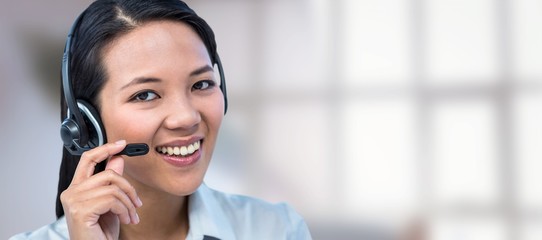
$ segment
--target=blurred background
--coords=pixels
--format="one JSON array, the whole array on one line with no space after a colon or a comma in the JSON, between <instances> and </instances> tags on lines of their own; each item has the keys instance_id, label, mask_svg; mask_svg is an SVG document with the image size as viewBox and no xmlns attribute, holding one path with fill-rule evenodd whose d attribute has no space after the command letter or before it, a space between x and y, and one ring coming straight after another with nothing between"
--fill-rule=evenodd
<instances>
[{"instance_id":1,"label":"blurred background","mask_svg":"<svg viewBox=\"0 0 542 240\"><path fill-rule=\"evenodd\" d=\"M219 190L255 196L271 202L287 202L304 216L315 239L349 239L542 240L542 67L542 1L535 0L189 0L189 5L213 26L227 78L230 107L223 123L216 153L206 178L207 184ZM30 231L55 220L54 207L61 151L59 132L60 63L65 36L74 19L92 1L86 0L22 0L3 2L0 11L0 148L2 154L0 212L4 215L0 229L0 240L19 232Z\"/></svg>"}]
</instances>

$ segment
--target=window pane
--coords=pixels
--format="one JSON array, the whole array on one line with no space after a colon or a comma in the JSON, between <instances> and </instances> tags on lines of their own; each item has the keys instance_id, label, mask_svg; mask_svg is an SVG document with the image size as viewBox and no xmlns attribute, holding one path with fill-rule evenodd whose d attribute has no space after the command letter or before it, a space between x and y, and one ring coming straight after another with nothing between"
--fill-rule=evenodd
<instances>
[{"instance_id":1,"label":"window pane","mask_svg":"<svg viewBox=\"0 0 542 240\"><path fill-rule=\"evenodd\" d=\"M277 101L268 105L263 110L260 120L252 119L261 123L261 127L252 129L254 136L253 140L258 142L256 159L251 159L254 168L250 181L253 189L259 195L271 200L285 200L276 197L285 196L291 197L290 201L299 211L316 216L322 215L326 209L331 209L327 204L334 203L335 199L340 197L330 194L337 186L332 177L335 166L342 160L330 158L330 151L335 151L334 147L339 140L329 135L330 127L324 102L297 102L293 101L283 102ZM306 199L310 195L310 201Z\"/></svg>"},{"instance_id":2,"label":"window pane","mask_svg":"<svg viewBox=\"0 0 542 240\"><path fill-rule=\"evenodd\" d=\"M513 22L512 29L513 30L512 39L514 54L514 70L517 77L542 82L542 44L540 44L542 41L542 18L542 2L537 0L515 0L513 1L507 1L512 5L511 10L511 14Z\"/></svg>"},{"instance_id":3,"label":"window pane","mask_svg":"<svg viewBox=\"0 0 542 240\"><path fill-rule=\"evenodd\" d=\"M340 70L348 84L354 86L379 85L394 85L406 83L411 74L411 35L409 9L408 1L394 0L364 1L354 0L345 0L342 9L340 28L343 32L338 40L342 56Z\"/></svg>"},{"instance_id":4,"label":"window pane","mask_svg":"<svg viewBox=\"0 0 542 240\"><path fill-rule=\"evenodd\" d=\"M260 12L256 19L261 25L256 26L260 34L257 52L261 52L261 59L254 59L259 62L265 88L269 90L301 89L306 90L322 89L327 85L328 69L330 65L328 53L330 35L327 31L327 21L328 8L319 1L297 1L277 0L275 1L261 1Z\"/></svg>"},{"instance_id":5,"label":"window pane","mask_svg":"<svg viewBox=\"0 0 542 240\"><path fill-rule=\"evenodd\" d=\"M514 115L516 116L514 128L516 131L516 141L515 148L517 152L517 160L516 175L518 187L519 201L522 208L528 208L530 207L542 209L542 188L539 183L542 183L542 101L542 94L536 95L523 95L515 99L515 110Z\"/></svg>"},{"instance_id":6,"label":"window pane","mask_svg":"<svg viewBox=\"0 0 542 240\"><path fill-rule=\"evenodd\" d=\"M345 190L345 195L341 200L345 202L343 207L350 217L361 216L374 216L381 217L387 214L404 214L416 207L420 200L418 195L419 191L418 172L416 155L415 105L411 99L352 100L346 103L341 110L341 123L343 136L340 140L344 159L343 168L344 176L342 184Z\"/></svg>"},{"instance_id":7,"label":"window pane","mask_svg":"<svg viewBox=\"0 0 542 240\"><path fill-rule=\"evenodd\" d=\"M472 204L485 206L496 203L499 191L498 186L498 170L496 133L495 110L490 102L481 100L465 101L458 100L450 102L441 102L434 105L431 130L433 149L432 170L432 191L435 204L440 207L458 204Z\"/></svg>"},{"instance_id":8,"label":"window pane","mask_svg":"<svg viewBox=\"0 0 542 240\"><path fill-rule=\"evenodd\" d=\"M528 220L524 220L522 225L520 229L520 240L538 240L542 239L542 221L539 217L539 219Z\"/></svg>"},{"instance_id":9,"label":"window pane","mask_svg":"<svg viewBox=\"0 0 542 240\"><path fill-rule=\"evenodd\" d=\"M495 13L497 9L493 0L433 0L422 2L426 5L424 22L427 35L425 37L426 47L425 51L426 55L425 61L427 65L427 75L430 81L436 84L446 84L459 81L466 82L481 81L486 82L495 80L497 75L498 54L496 35L497 25Z\"/></svg>"}]
</instances>

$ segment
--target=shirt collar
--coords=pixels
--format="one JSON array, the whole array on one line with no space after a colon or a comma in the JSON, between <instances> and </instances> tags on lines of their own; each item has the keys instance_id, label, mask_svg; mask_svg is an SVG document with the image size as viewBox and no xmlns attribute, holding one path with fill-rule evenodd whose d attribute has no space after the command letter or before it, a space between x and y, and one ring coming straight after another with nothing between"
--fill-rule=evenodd
<instances>
[{"instance_id":1,"label":"shirt collar","mask_svg":"<svg viewBox=\"0 0 542 240\"><path fill-rule=\"evenodd\" d=\"M194 193L190 195L188 204L189 216L189 232L187 238L189 240L197 240L204 239L204 237L213 237L219 239L235 239L232 226L225 216L227 216L215 196L216 192L210 189L203 182L198 189Z\"/></svg>"}]
</instances>

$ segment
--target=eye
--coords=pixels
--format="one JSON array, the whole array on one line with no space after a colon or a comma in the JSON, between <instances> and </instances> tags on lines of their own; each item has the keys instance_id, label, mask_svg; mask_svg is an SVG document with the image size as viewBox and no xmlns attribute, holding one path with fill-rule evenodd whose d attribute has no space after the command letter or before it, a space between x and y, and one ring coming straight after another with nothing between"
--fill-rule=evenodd
<instances>
[{"instance_id":1,"label":"eye","mask_svg":"<svg viewBox=\"0 0 542 240\"><path fill-rule=\"evenodd\" d=\"M216 85L214 81L210 80L202 80L204 81L200 81L196 82L193 86L193 89L199 90L203 90L211 88L215 86Z\"/></svg>"},{"instance_id":2,"label":"eye","mask_svg":"<svg viewBox=\"0 0 542 240\"><path fill-rule=\"evenodd\" d=\"M146 90L135 94L131 99L131 101L140 101L144 102L147 101L151 101L160 97L155 93L152 91Z\"/></svg>"}]
</instances>

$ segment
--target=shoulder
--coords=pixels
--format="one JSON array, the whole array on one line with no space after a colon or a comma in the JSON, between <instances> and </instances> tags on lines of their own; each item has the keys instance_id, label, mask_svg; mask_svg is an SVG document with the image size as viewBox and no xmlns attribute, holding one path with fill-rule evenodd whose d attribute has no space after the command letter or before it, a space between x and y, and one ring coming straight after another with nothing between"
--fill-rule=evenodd
<instances>
[{"instance_id":1,"label":"shoulder","mask_svg":"<svg viewBox=\"0 0 542 240\"><path fill-rule=\"evenodd\" d=\"M207 197L206 201L211 201L215 203L220 211L216 211L223 216L216 216L219 218L225 218L224 221L228 222L238 239L255 239L254 236L262 236L271 237L265 239L311 239L308 228L303 218L289 205L285 203L272 203L252 197L234 194L229 194L208 188L202 189Z\"/></svg>"},{"instance_id":2,"label":"shoulder","mask_svg":"<svg viewBox=\"0 0 542 240\"><path fill-rule=\"evenodd\" d=\"M225 212L227 214L234 218L243 218L250 217L261 218L265 217L266 220L273 219L287 223L302 220L301 216L286 203L272 203L256 198L243 195L231 194L226 193L214 190L210 190L217 201Z\"/></svg>"},{"instance_id":3,"label":"shoulder","mask_svg":"<svg viewBox=\"0 0 542 240\"><path fill-rule=\"evenodd\" d=\"M46 225L33 231L18 234L10 238L9 240L28 240L35 239L60 240L69 239L69 234L66 223L65 218L61 217L56 221L48 225Z\"/></svg>"}]
</instances>

